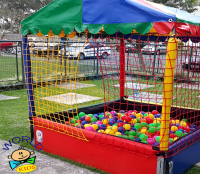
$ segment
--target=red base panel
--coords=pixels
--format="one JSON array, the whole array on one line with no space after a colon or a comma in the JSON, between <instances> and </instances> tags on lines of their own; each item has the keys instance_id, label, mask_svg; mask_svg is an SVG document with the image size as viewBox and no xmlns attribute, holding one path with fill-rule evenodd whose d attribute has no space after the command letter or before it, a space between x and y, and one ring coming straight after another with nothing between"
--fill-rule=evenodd
<instances>
[{"instance_id":1,"label":"red base panel","mask_svg":"<svg viewBox=\"0 0 200 174\"><path fill-rule=\"evenodd\" d=\"M157 166L157 158L155 154L151 156L146 156L143 154L138 153L134 153L131 151L127 151L123 150L122 145L121 148L114 145L112 146L107 146L103 144L98 143L98 141L90 141L87 136L87 132L91 131L84 132L83 129L84 134L89 141L89 142L75 138L53 130L42 127L41 128L39 124L35 124L34 128L35 138L37 129L38 130L42 131L43 137L43 142L41 143L44 151L60 156L64 157L83 164L111 173L120 174L128 173L141 174L156 174ZM116 140L122 143L121 138L116 138ZM151 149L143 147L146 151L151 151ZM113 137L108 135L107 137ZM36 139L36 144L38 143ZM127 140L126 140L128 142L132 142ZM116 141L113 138L112 140ZM139 144L141 143L136 143Z\"/></svg>"}]
</instances>

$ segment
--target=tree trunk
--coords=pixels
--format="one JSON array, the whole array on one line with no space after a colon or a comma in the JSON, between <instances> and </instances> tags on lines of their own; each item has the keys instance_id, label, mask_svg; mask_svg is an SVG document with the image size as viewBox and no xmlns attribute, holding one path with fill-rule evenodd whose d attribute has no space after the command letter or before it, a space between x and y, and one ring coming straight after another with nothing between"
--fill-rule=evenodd
<instances>
[{"instance_id":1,"label":"tree trunk","mask_svg":"<svg viewBox=\"0 0 200 174\"><path fill-rule=\"evenodd\" d=\"M139 71L144 72L145 72L145 66L142 53L141 54L141 49L146 45L141 45L139 41L136 41L136 54L138 55L139 63L139 68L138 66Z\"/></svg>"}]
</instances>

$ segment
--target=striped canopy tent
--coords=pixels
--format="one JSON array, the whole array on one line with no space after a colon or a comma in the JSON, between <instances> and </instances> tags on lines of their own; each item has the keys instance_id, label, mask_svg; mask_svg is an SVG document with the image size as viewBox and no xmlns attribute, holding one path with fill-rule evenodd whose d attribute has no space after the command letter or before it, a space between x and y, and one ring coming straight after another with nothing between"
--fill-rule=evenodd
<instances>
[{"instance_id":1,"label":"striped canopy tent","mask_svg":"<svg viewBox=\"0 0 200 174\"><path fill-rule=\"evenodd\" d=\"M92 34L96 34L102 31L107 34L112 35L118 32L125 35L133 33L143 34L154 33L159 35L168 34L175 28L176 32L182 35L188 35L198 37L200 36L200 17L191 14L178 9L147 1L143 0L113 0L111 1L105 0L55 0L54 1L34 14L27 18L21 22L21 32L23 36L28 34L57 35L67 35L75 31L79 33L86 31Z\"/></svg>"}]
</instances>

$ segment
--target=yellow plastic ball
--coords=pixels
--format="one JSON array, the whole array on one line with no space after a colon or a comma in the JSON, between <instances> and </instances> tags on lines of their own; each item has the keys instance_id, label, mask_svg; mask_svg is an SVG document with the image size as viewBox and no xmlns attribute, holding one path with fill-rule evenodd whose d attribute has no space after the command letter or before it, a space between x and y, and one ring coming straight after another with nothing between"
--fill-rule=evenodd
<instances>
[{"instance_id":1,"label":"yellow plastic ball","mask_svg":"<svg viewBox=\"0 0 200 174\"><path fill-rule=\"evenodd\" d=\"M117 126L113 126L112 129L115 133L116 132L118 131L118 127Z\"/></svg>"},{"instance_id":2,"label":"yellow plastic ball","mask_svg":"<svg viewBox=\"0 0 200 174\"><path fill-rule=\"evenodd\" d=\"M106 129L104 132L105 134L109 134L111 130L112 129Z\"/></svg>"},{"instance_id":3,"label":"yellow plastic ball","mask_svg":"<svg viewBox=\"0 0 200 174\"><path fill-rule=\"evenodd\" d=\"M172 126L171 129L171 131L176 132L178 129L178 127L176 126Z\"/></svg>"},{"instance_id":4,"label":"yellow plastic ball","mask_svg":"<svg viewBox=\"0 0 200 174\"><path fill-rule=\"evenodd\" d=\"M132 119L131 122L131 124L136 124L137 122L137 120L136 119Z\"/></svg>"},{"instance_id":5,"label":"yellow plastic ball","mask_svg":"<svg viewBox=\"0 0 200 174\"><path fill-rule=\"evenodd\" d=\"M174 124L176 123L175 120L171 120L171 123Z\"/></svg>"},{"instance_id":6,"label":"yellow plastic ball","mask_svg":"<svg viewBox=\"0 0 200 174\"><path fill-rule=\"evenodd\" d=\"M132 115L136 115L137 113L136 112L132 112Z\"/></svg>"},{"instance_id":7,"label":"yellow plastic ball","mask_svg":"<svg viewBox=\"0 0 200 174\"><path fill-rule=\"evenodd\" d=\"M185 122L181 122L183 123L179 123L184 127L188 126L187 125L187 123Z\"/></svg>"},{"instance_id":8,"label":"yellow plastic ball","mask_svg":"<svg viewBox=\"0 0 200 174\"><path fill-rule=\"evenodd\" d=\"M109 133L111 135L115 135L115 133L112 129Z\"/></svg>"},{"instance_id":9,"label":"yellow plastic ball","mask_svg":"<svg viewBox=\"0 0 200 174\"><path fill-rule=\"evenodd\" d=\"M144 116L140 113L138 113L137 115L136 113L136 118L142 118Z\"/></svg>"},{"instance_id":10,"label":"yellow plastic ball","mask_svg":"<svg viewBox=\"0 0 200 174\"><path fill-rule=\"evenodd\" d=\"M154 115L153 114L149 114L148 117L152 119L154 119Z\"/></svg>"},{"instance_id":11,"label":"yellow plastic ball","mask_svg":"<svg viewBox=\"0 0 200 174\"><path fill-rule=\"evenodd\" d=\"M128 124L124 124L123 126L125 130L130 130L131 128L132 127Z\"/></svg>"},{"instance_id":12,"label":"yellow plastic ball","mask_svg":"<svg viewBox=\"0 0 200 174\"><path fill-rule=\"evenodd\" d=\"M107 129L112 129L112 126L107 126Z\"/></svg>"},{"instance_id":13,"label":"yellow plastic ball","mask_svg":"<svg viewBox=\"0 0 200 174\"><path fill-rule=\"evenodd\" d=\"M107 119L103 119L102 122L103 124L107 125L109 122L109 120Z\"/></svg>"},{"instance_id":14,"label":"yellow plastic ball","mask_svg":"<svg viewBox=\"0 0 200 174\"><path fill-rule=\"evenodd\" d=\"M95 129L93 130L96 130L98 129L98 125L96 124L92 124L94 125L90 125Z\"/></svg>"},{"instance_id":15,"label":"yellow plastic ball","mask_svg":"<svg viewBox=\"0 0 200 174\"><path fill-rule=\"evenodd\" d=\"M109 116L109 118L112 118L112 116Z\"/></svg>"},{"instance_id":16,"label":"yellow plastic ball","mask_svg":"<svg viewBox=\"0 0 200 174\"><path fill-rule=\"evenodd\" d=\"M172 140L175 141L179 138L177 137L176 137Z\"/></svg>"},{"instance_id":17,"label":"yellow plastic ball","mask_svg":"<svg viewBox=\"0 0 200 174\"><path fill-rule=\"evenodd\" d=\"M153 123L162 123L160 121L156 120L154 120Z\"/></svg>"},{"instance_id":18,"label":"yellow plastic ball","mask_svg":"<svg viewBox=\"0 0 200 174\"><path fill-rule=\"evenodd\" d=\"M119 132L116 132L115 135L115 136L119 135L123 135Z\"/></svg>"},{"instance_id":19,"label":"yellow plastic ball","mask_svg":"<svg viewBox=\"0 0 200 174\"><path fill-rule=\"evenodd\" d=\"M104 130L100 130L97 132L101 133L104 133Z\"/></svg>"},{"instance_id":20,"label":"yellow plastic ball","mask_svg":"<svg viewBox=\"0 0 200 174\"><path fill-rule=\"evenodd\" d=\"M141 129L141 131L139 131L143 134L146 134L147 133L147 129Z\"/></svg>"},{"instance_id":21,"label":"yellow plastic ball","mask_svg":"<svg viewBox=\"0 0 200 174\"><path fill-rule=\"evenodd\" d=\"M85 123L84 128L88 128L86 127L91 126L90 124L86 124Z\"/></svg>"},{"instance_id":22,"label":"yellow plastic ball","mask_svg":"<svg viewBox=\"0 0 200 174\"><path fill-rule=\"evenodd\" d=\"M161 118L155 118L155 120L158 120L156 121L161 122Z\"/></svg>"},{"instance_id":23,"label":"yellow plastic ball","mask_svg":"<svg viewBox=\"0 0 200 174\"><path fill-rule=\"evenodd\" d=\"M179 124L180 122L180 120L175 120L175 124Z\"/></svg>"}]
</instances>

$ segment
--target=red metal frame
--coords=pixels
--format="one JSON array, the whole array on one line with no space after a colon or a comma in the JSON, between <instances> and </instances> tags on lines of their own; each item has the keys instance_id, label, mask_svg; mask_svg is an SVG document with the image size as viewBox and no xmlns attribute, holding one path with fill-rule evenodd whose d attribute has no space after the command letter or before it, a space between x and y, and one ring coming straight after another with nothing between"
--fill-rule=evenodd
<instances>
[{"instance_id":1,"label":"red metal frame","mask_svg":"<svg viewBox=\"0 0 200 174\"><path fill-rule=\"evenodd\" d=\"M123 97L124 97L125 80L125 45L124 38L120 39L120 98Z\"/></svg>"}]
</instances>

